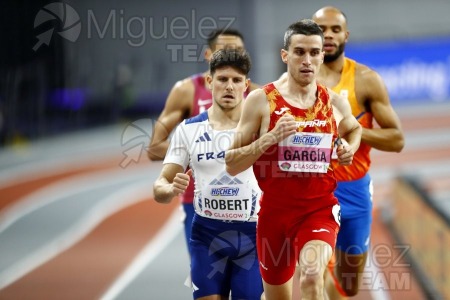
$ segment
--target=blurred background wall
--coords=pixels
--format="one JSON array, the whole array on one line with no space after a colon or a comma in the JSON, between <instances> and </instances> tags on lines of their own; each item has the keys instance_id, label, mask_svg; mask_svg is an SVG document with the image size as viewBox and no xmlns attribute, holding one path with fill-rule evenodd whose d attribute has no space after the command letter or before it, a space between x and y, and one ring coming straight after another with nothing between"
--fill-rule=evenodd
<instances>
[{"instance_id":1,"label":"blurred background wall","mask_svg":"<svg viewBox=\"0 0 450 300\"><path fill-rule=\"evenodd\" d=\"M174 82L196 72L204 71L208 66L203 57L206 35L213 29L220 27L232 27L243 31L247 48L252 56L254 65L251 75L253 81L262 84L277 78L286 68L278 57L285 28L295 20L310 17L312 13L330 2L326 1L306 1L232 0L225 2L197 0L191 1L172 0L162 1L129 0L125 1L89 1L85 0L57 2L41 1L3 1L1 12L2 45L1 50L0 114L1 145L72 130L113 123L123 119L134 119L157 116L162 108L167 94ZM450 2L442 0L418 1L414 0L378 1L334 1L333 5L342 9L349 19L350 41L346 53L381 72L391 93L394 105L423 101L440 102L450 98L449 78L450 68L450 19L446 17L450 9Z\"/></svg>"}]
</instances>

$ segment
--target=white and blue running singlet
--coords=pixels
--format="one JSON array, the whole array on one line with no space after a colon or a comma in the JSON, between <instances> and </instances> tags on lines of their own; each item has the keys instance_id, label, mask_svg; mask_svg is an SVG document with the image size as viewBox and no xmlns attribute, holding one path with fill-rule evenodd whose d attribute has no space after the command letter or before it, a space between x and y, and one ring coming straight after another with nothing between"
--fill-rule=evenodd
<instances>
[{"instance_id":1,"label":"white and blue running singlet","mask_svg":"<svg viewBox=\"0 0 450 300\"><path fill-rule=\"evenodd\" d=\"M202 217L225 221L256 221L259 205L260 189L251 167L236 176L229 175L225 170L225 152L230 146L236 130L228 130L218 131L213 129L209 124L207 110L197 116L186 120L178 126L172 138L170 146L163 164L172 163L180 165L185 169L189 164L192 169L195 182L195 193L194 202L195 212Z\"/></svg>"}]
</instances>

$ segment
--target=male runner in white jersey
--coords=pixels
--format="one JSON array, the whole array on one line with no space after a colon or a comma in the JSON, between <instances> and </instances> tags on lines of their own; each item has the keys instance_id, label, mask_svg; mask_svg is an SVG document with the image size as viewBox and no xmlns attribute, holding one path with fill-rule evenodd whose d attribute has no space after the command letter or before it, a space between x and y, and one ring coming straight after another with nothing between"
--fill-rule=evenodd
<instances>
[{"instance_id":1,"label":"male runner in white jersey","mask_svg":"<svg viewBox=\"0 0 450 300\"><path fill-rule=\"evenodd\" d=\"M231 294L233 299L260 299L263 289L256 252L256 220L259 207L260 190L251 167L233 177L225 171L225 153L234 137L235 129L240 118L244 93L249 84L248 74L251 64L248 54L240 50L226 49L215 52L210 63L210 75L205 78L212 90L213 104L208 110L183 122L177 127L168 150L161 173L154 185L154 199L161 203L167 203L185 191L190 181L189 173L193 172L195 183L194 205L195 209L190 242L191 256L191 273L194 299L208 300L226 298ZM192 170L184 173L189 164Z\"/></svg>"},{"instance_id":2,"label":"male runner in white jersey","mask_svg":"<svg viewBox=\"0 0 450 300\"><path fill-rule=\"evenodd\" d=\"M213 101L211 91L207 86L206 78L209 74L209 70L204 72L195 74L177 82L172 88L166 101L164 109L156 122L148 152L148 157L153 161L163 160L168 149L169 145L169 135L183 119L195 116L203 112L211 106ZM244 50L244 36L237 30L229 28L220 28L211 32L207 39L207 46L204 53L204 58L208 65L213 53L219 49L230 48ZM185 214L184 225L185 236L187 243L189 243L191 230L191 225L194 213L193 202L194 192L193 181L185 192L179 196ZM245 95L251 90L258 88L259 86L251 82L249 88L246 90Z\"/></svg>"}]
</instances>

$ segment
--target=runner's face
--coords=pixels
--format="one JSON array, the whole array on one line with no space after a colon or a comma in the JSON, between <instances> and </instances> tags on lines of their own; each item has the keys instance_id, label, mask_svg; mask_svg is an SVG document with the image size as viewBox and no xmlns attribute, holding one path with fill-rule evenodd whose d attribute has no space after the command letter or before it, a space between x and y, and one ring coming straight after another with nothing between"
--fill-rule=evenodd
<instances>
[{"instance_id":1,"label":"runner's face","mask_svg":"<svg viewBox=\"0 0 450 300\"><path fill-rule=\"evenodd\" d=\"M225 110L229 110L233 109L239 105L242 101L244 97L244 93L247 88L249 81L246 76L240 73L235 69L231 67L227 66L226 67L218 68L212 77L208 76L209 78L207 79L211 86L214 103L220 107Z\"/></svg>"},{"instance_id":2,"label":"runner's face","mask_svg":"<svg viewBox=\"0 0 450 300\"><path fill-rule=\"evenodd\" d=\"M316 14L313 19L320 27L324 34L324 42L325 62L331 62L335 60L343 54L348 38L349 32L348 34L347 27L345 17L340 13L336 11L324 11Z\"/></svg>"},{"instance_id":3,"label":"runner's face","mask_svg":"<svg viewBox=\"0 0 450 300\"><path fill-rule=\"evenodd\" d=\"M316 35L307 36L302 34L296 34L291 36L291 42L288 51L282 49L282 59L288 66L288 71L295 81L303 85L307 85L314 81L315 78L323 61L322 40L320 36Z\"/></svg>"}]
</instances>

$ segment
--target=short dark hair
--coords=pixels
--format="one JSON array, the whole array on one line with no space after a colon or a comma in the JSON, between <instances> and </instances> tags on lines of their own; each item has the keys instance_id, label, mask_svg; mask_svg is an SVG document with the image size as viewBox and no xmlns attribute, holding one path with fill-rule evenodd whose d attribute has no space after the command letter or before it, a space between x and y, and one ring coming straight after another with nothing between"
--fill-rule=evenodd
<instances>
[{"instance_id":1,"label":"short dark hair","mask_svg":"<svg viewBox=\"0 0 450 300\"><path fill-rule=\"evenodd\" d=\"M302 34L308 36L315 35L319 35L323 41L324 37L323 32L316 22L310 19L303 19L301 20L296 22L290 25L287 29L284 36L284 50L288 50L289 47L291 42L291 37L296 34Z\"/></svg>"},{"instance_id":2,"label":"short dark hair","mask_svg":"<svg viewBox=\"0 0 450 300\"><path fill-rule=\"evenodd\" d=\"M216 42L219 35L229 35L239 37L243 42L244 40L243 36L238 30L229 28L220 28L213 31L209 34L207 39L208 47L212 49L215 47Z\"/></svg>"},{"instance_id":3,"label":"short dark hair","mask_svg":"<svg viewBox=\"0 0 450 300\"><path fill-rule=\"evenodd\" d=\"M209 69L212 76L218 68L227 67L227 66L232 67L239 71L243 75L247 76L250 71L251 67L251 60L249 55L246 51L235 49L222 49L214 52L210 61L210 65Z\"/></svg>"}]
</instances>

